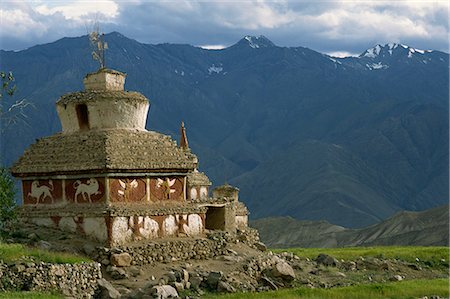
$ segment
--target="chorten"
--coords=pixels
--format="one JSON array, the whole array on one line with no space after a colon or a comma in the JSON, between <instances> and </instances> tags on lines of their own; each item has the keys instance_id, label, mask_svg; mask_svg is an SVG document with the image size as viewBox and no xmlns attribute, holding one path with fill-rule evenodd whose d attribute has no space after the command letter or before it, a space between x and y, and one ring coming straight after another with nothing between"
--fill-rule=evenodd
<instances>
[{"instance_id":1,"label":"chorten","mask_svg":"<svg viewBox=\"0 0 450 299\"><path fill-rule=\"evenodd\" d=\"M190 237L203 235L207 230L223 230L233 232L240 226L247 226L247 208L238 201L236 188L232 193L227 185L216 189L213 198L209 196L210 181L204 173L198 171L198 159L189 149L184 122L181 127L181 138L179 146L171 137L154 131L147 131L145 126L150 105L148 99L142 94L124 90L125 73L103 68L86 76L84 80L85 90L64 95L55 104L62 127L62 132L38 140L28 148L12 168L12 174L22 180L23 204L21 214L22 220L41 226L54 227L82 235L109 246L119 245L144 239L155 239L169 237Z\"/></svg>"}]
</instances>

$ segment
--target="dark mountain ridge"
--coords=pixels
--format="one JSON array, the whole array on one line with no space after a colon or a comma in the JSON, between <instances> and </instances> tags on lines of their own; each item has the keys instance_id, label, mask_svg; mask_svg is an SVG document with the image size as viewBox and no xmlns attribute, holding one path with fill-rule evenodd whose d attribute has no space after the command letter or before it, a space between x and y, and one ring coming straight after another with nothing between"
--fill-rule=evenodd
<instances>
[{"instance_id":1,"label":"dark mountain ridge","mask_svg":"<svg viewBox=\"0 0 450 299\"><path fill-rule=\"evenodd\" d=\"M268 246L278 248L303 247L315 247L319 248L326 247L371 246L449 246L449 205L439 207L420 212L402 211L384 221L362 229L349 229L322 221L302 221L287 217L277 217L252 220L251 225L259 230L262 241Z\"/></svg>"},{"instance_id":2,"label":"dark mountain ridge","mask_svg":"<svg viewBox=\"0 0 450 299\"><path fill-rule=\"evenodd\" d=\"M326 219L331 222L350 227L369 225L386 218L399 210L420 210L447 203L448 196L448 54L437 51L420 51L399 45L376 46L357 57L335 58L301 47L278 47L264 37L245 37L233 46L220 50L207 50L192 46L164 44L154 45L142 44L115 32L105 35L110 48L106 54L107 66L127 73L126 89L142 92L151 102L147 128L169 134L177 138L179 125L183 119L186 123L190 145L201 161L200 167L217 184L227 181L240 187L242 200L249 206L252 217L286 215L303 219ZM98 68L91 58L88 38L84 37L65 38L50 44L36 46L20 52L0 51L1 69L13 70L19 88L15 98L25 98L34 103L37 109L28 111L28 126L22 125L7 128L2 137L2 160L9 166L35 138L52 134L61 129L53 104L61 94L82 89L82 77Z\"/></svg>"}]
</instances>

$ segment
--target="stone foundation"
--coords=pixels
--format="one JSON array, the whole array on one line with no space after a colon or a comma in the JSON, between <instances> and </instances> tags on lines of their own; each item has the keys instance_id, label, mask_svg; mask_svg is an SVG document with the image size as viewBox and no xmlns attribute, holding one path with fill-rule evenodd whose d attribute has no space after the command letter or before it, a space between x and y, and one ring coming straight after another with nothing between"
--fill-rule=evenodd
<instances>
[{"instance_id":1,"label":"stone foundation","mask_svg":"<svg viewBox=\"0 0 450 299\"><path fill-rule=\"evenodd\" d=\"M227 254L227 244L239 242L243 243L253 248L258 249L259 237L257 230L251 229L240 230L236 233L222 232L209 232L207 238L175 238L167 240L148 241L139 245L123 246L119 246L112 248L98 247L92 258L100 262L105 263L105 261L111 261L111 256L115 254L127 253L131 256L132 260L131 264L138 265L152 264L156 262L162 262L169 263L175 261L184 261L192 259L199 260L209 259L218 256Z\"/></svg>"},{"instance_id":2,"label":"stone foundation","mask_svg":"<svg viewBox=\"0 0 450 299\"><path fill-rule=\"evenodd\" d=\"M192 239L177 239L154 242L146 242L145 244L132 246L122 246L111 249L105 248L98 248L98 252L94 258L98 261L110 260L112 254L122 253L127 252L132 258L132 264L137 265L152 264L156 262L164 262L169 263L173 261L183 261L193 259L201 260L215 257L226 253L226 241L223 239L214 240L202 238L196 239Z\"/></svg>"}]
</instances>

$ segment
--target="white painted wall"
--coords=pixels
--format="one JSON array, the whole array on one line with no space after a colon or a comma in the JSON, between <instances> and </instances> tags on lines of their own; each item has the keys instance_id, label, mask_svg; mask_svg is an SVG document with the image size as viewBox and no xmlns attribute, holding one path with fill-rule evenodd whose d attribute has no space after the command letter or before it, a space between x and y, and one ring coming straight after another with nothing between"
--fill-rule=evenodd
<instances>
[{"instance_id":1,"label":"white painted wall","mask_svg":"<svg viewBox=\"0 0 450 299\"><path fill-rule=\"evenodd\" d=\"M176 235L176 234L178 230L178 226L176 222L176 219L174 215L168 215L163 222L163 235L166 236L171 236Z\"/></svg>"},{"instance_id":2,"label":"white painted wall","mask_svg":"<svg viewBox=\"0 0 450 299\"><path fill-rule=\"evenodd\" d=\"M203 225L201 217L197 214L189 214L187 218L188 224L188 226L184 228L186 233L190 236L194 236L199 235L203 232Z\"/></svg>"},{"instance_id":3,"label":"white painted wall","mask_svg":"<svg viewBox=\"0 0 450 299\"><path fill-rule=\"evenodd\" d=\"M129 228L129 217L114 217L112 223L112 243L116 245L120 244L124 244L131 240L132 240L133 231Z\"/></svg>"},{"instance_id":4,"label":"white painted wall","mask_svg":"<svg viewBox=\"0 0 450 299\"><path fill-rule=\"evenodd\" d=\"M106 72L100 72L98 73L89 74L83 81L86 90L124 90L125 76L122 74L118 74Z\"/></svg>"},{"instance_id":5,"label":"white painted wall","mask_svg":"<svg viewBox=\"0 0 450 299\"><path fill-rule=\"evenodd\" d=\"M208 191L207 187L203 186L201 187L200 188L200 198L203 198L208 196Z\"/></svg>"},{"instance_id":6,"label":"white painted wall","mask_svg":"<svg viewBox=\"0 0 450 299\"><path fill-rule=\"evenodd\" d=\"M117 100L99 99L100 100L85 102L88 112L89 124L91 130L100 129L104 129L119 128L128 129L145 130L145 126L149 107L148 101L134 100L129 99L125 100L115 99ZM64 133L68 133L75 132L80 130L76 111L76 103L63 104L57 104L57 111L61 122L62 128Z\"/></svg>"},{"instance_id":7,"label":"white painted wall","mask_svg":"<svg viewBox=\"0 0 450 299\"><path fill-rule=\"evenodd\" d=\"M85 218L83 227L85 232L87 236L93 239L97 240L101 242L106 242L108 239L107 228L106 223L104 218L103 218L97 217L99 218Z\"/></svg>"},{"instance_id":8,"label":"white painted wall","mask_svg":"<svg viewBox=\"0 0 450 299\"><path fill-rule=\"evenodd\" d=\"M141 217L143 222L143 228L140 228L140 234L146 239L151 239L156 238L158 237L159 227L158 223L154 220L147 216L145 217Z\"/></svg>"},{"instance_id":9,"label":"white painted wall","mask_svg":"<svg viewBox=\"0 0 450 299\"><path fill-rule=\"evenodd\" d=\"M190 190L190 197L192 200L196 200L197 198L197 191L195 187L192 187Z\"/></svg>"}]
</instances>

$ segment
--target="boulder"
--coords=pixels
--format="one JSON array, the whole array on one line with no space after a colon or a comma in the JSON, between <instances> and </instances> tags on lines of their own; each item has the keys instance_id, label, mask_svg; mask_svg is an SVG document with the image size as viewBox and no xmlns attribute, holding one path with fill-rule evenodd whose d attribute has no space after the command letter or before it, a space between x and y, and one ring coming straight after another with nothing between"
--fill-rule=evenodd
<instances>
[{"instance_id":1,"label":"boulder","mask_svg":"<svg viewBox=\"0 0 450 299\"><path fill-rule=\"evenodd\" d=\"M317 264L321 264L325 266L331 266L336 267L339 263L339 261L335 258L329 255L320 253L315 260Z\"/></svg>"},{"instance_id":2,"label":"boulder","mask_svg":"<svg viewBox=\"0 0 450 299\"><path fill-rule=\"evenodd\" d=\"M108 266L107 270L106 270L110 275L112 279L116 280L125 279L129 277L127 273L122 268L118 268L114 266Z\"/></svg>"},{"instance_id":3,"label":"boulder","mask_svg":"<svg viewBox=\"0 0 450 299\"><path fill-rule=\"evenodd\" d=\"M295 277L295 273L293 269L287 262L283 261L279 261L271 270L271 275L276 278L281 278L284 280L288 281L292 281Z\"/></svg>"},{"instance_id":4,"label":"boulder","mask_svg":"<svg viewBox=\"0 0 450 299\"><path fill-rule=\"evenodd\" d=\"M261 281L264 285L268 286L271 290L278 290L278 288L276 284L271 280L267 277L263 276L261 277Z\"/></svg>"},{"instance_id":5,"label":"boulder","mask_svg":"<svg viewBox=\"0 0 450 299\"><path fill-rule=\"evenodd\" d=\"M242 261L243 258L239 256L229 255L225 255L221 257L224 261L227 261L233 263L237 263L241 261Z\"/></svg>"},{"instance_id":6,"label":"boulder","mask_svg":"<svg viewBox=\"0 0 450 299\"><path fill-rule=\"evenodd\" d=\"M179 298L178 294L175 288L169 285L163 285L159 286L155 286L150 290L150 294L151 294L153 298L163 299L170 298Z\"/></svg>"},{"instance_id":7,"label":"boulder","mask_svg":"<svg viewBox=\"0 0 450 299\"><path fill-rule=\"evenodd\" d=\"M173 285L178 292L180 292L184 290L184 284L181 282L174 282Z\"/></svg>"},{"instance_id":8,"label":"boulder","mask_svg":"<svg viewBox=\"0 0 450 299\"><path fill-rule=\"evenodd\" d=\"M261 242L257 242L255 243L254 244L255 248L261 251L266 251L267 249L267 248L265 244Z\"/></svg>"},{"instance_id":9,"label":"boulder","mask_svg":"<svg viewBox=\"0 0 450 299\"><path fill-rule=\"evenodd\" d=\"M92 256L96 253L96 249L95 246L94 246L90 244L85 244L84 243L83 248L84 253L88 255L88 256Z\"/></svg>"},{"instance_id":10,"label":"boulder","mask_svg":"<svg viewBox=\"0 0 450 299\"><path fill-rule=\"evenodd\" d=\"M400 275L395 275L389 279L392 281L402 281L403 279L404 278Z\"/></svg>"},{"instance_id":11,"label":"boulder","mask_svg":"<svg viewBox=\"0 0 450 299\"><path fill-rule=\"evenodd\" d=\"M214 272L210 272L207 278L206 282L209 287L213 289L216 289L219 282L223 276L223 274L222 272L218 272L212 271Z\"/></svg>"},{"instance_id":12,"label":"boulder","mask_svg":"<svg viewBox=\"0 0 450 299\"><path fill-rule=\"evenodd\" d=\"M183 269L182 270L182 281L185 283L189 282L189 274L187 270Z\"/></svg>"},{"instance_id":13,"label":"boulder","mask_svg":"<svg viewBox=\"0 0 450 299\"><path fill-rule=\"evenodd\" d=\"M140 275L142 275L145 273L142 270L135 266L132 266L128 268L128 272L132 275L130 276L136 277Z\"/></svg>"},{"instance_id":14,"label":"boulder","mask_svg":"<svg viewBox=\"0 0 450 299\"><path fill-rule=\"evenodd\" d=\"M97 280L98 287L98 296L96 296L96 298L105 299L116 299L121 297L121 295L108 281L103 278Z\"/></svg>"},{"instance_id":15,"label":"boulder","mask_svg":"<svg viewBox=\"0 0 450 299\"><path fill-rule=\"evenodd\" d=\"M236 291L236 289L228 283L224 281L219 281L217 285L217 291L220 292L235 293Z\"/></svg>"},{"instance_id":16,"label":"boulder","mask_svg":"<svg viewBox=\"0 0 450 299\"><path fill-rule=\"evenodd\" d=\"M202 278L198 276L194 276L190 275L189 278L190 287L195 290L199 289L201 284L203 280Z\"/></svg>"},{"instance_id":17,"label":"boulder","mask_svg":"<svg viewBox=\"0 0 450 299\"><path fill-rule=\"evenodd\" d=\"M111 264L115 266L123 267L127 267L131 265L132 258L129 254L125 252L126 253L120 253L112 254L111 257Z\"/></svg>"}]
</instances>

